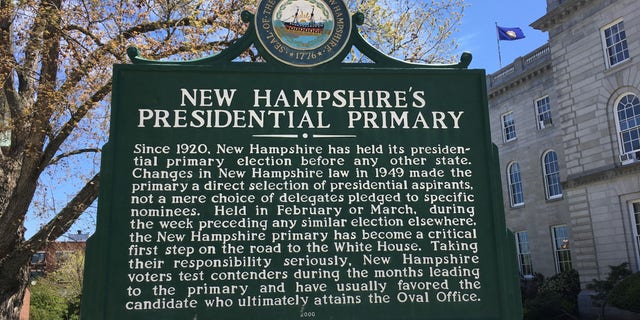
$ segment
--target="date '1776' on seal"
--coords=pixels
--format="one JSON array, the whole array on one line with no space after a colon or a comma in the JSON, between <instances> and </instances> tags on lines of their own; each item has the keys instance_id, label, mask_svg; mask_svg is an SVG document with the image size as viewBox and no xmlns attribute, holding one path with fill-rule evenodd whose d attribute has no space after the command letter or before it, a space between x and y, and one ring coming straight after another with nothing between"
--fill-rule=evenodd
<instances>
[{"instance_id":1,"label":"date '1776' on seal","mask_svg":"<svg viewBox=\"0 0 640 320\"><path fill-rule=\"evenodd\" d=\"M259 41L266 50L279 61L289 65L300 67L310 67L319 65L332 59L341 52L347 43L351 32L351 18L345 4L342 0L262 0L258 7L255 24Z\"/></svg>"}]
</instances>

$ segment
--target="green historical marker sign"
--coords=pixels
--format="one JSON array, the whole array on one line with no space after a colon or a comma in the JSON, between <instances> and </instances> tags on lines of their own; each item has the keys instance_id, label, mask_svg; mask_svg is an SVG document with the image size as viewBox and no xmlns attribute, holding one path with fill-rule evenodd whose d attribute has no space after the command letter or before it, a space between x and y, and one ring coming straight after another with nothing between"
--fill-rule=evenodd
<instances>
[{"instance_id":1,"label":"green historical marker sign","mask_svg":"<svg viewBox=\"0 0 640 320\"><path fill-rule=\"evenodd\" d=\"M466 55L458 65L434 66L408 64L388 58L369 46L361 37L341 1L325 0L274 1L262 1L255 16L244 13L243 18L252 24L247 34L227 51L210 58L179 63L153 62L138 57L135 49L129 52L135 64L114 66L111 136L104 150L97 231L88 244L82 319L509 319L521 318L514 240L504 223L496 153L490 141L484 70L466 70L470 57ZM231 61L253 43L268 63L240 63ZM341 64L353 45L376 62L371 64Z\"/></svg>"}]
</instances>

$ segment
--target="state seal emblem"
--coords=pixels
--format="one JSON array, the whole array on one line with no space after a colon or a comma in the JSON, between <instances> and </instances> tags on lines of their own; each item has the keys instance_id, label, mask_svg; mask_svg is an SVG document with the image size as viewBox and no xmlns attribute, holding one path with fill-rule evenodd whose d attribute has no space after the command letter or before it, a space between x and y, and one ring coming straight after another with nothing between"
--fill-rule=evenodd
<instances>
[{"instance_id":1,"label":"state seal emblem","mask_svg":"<svg viewBox=\"0 0 640 320\"><path fill-rule=\"evenodd\" d=\"M342 51L348 42L351 30L351 17L346 6L342 0L262 0L258 6L255 23L258 38L261 44L268 53L281 62L290 65L300 67L310 67L319 65L332 59Z\"/></svg>"}]
</instances>

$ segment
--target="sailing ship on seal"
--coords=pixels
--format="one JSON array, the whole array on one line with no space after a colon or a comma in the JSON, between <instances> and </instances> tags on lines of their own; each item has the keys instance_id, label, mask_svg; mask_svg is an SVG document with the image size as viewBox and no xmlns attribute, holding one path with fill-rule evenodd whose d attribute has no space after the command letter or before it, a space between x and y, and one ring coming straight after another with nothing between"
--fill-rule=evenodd
<instances>
[{"instance_id":1,"label":"sailing ship on seal","mask_svg":"<svg viewBox=\"0 0 640 320\"><path fill-rule=\"evenodd\" d=\"M313 8L310 14L310 18L308 22L300 22L298 17L304 13L300 13L299 7L297 8L294 16L292 21L288 22L284 22L284 25L287 30L300 33L309 34L318 34L323 32L325 26L323 22L316 22L314 19L314 12L315 8Z\"/></svg>"}]
</instances>

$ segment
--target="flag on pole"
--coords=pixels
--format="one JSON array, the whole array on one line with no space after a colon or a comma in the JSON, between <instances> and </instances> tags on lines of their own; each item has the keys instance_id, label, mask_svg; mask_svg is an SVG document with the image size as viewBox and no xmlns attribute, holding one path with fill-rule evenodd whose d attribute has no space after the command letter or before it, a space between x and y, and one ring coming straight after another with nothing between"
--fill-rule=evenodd
<instances>
[{"instance_id":1,"label":"flag on pole","mask_svg":"<svg viewBox=\"0 0 640 320\"><path fill-rule=\"evenodd\" d=\"M502 62L500 46L500 40L508 40L508 41L521 39L526 37L520 28L516 27L499 27L496 21L495 25L498 36L497 38L498 52L500 66L502 69Z\"/></svg>"},{"instance_id":2,"label":"flag on pole","mask_svg":"<svg viewBox=\"0 0 640 320\"><path fill-rule=\"evenodd\" d=\"M525 38L525 36L523 32L520 28L516 27L505 27L495 26L497 27L498 35L499 40L516 40L520 39Z\"/></svg>"}]
</instances>

